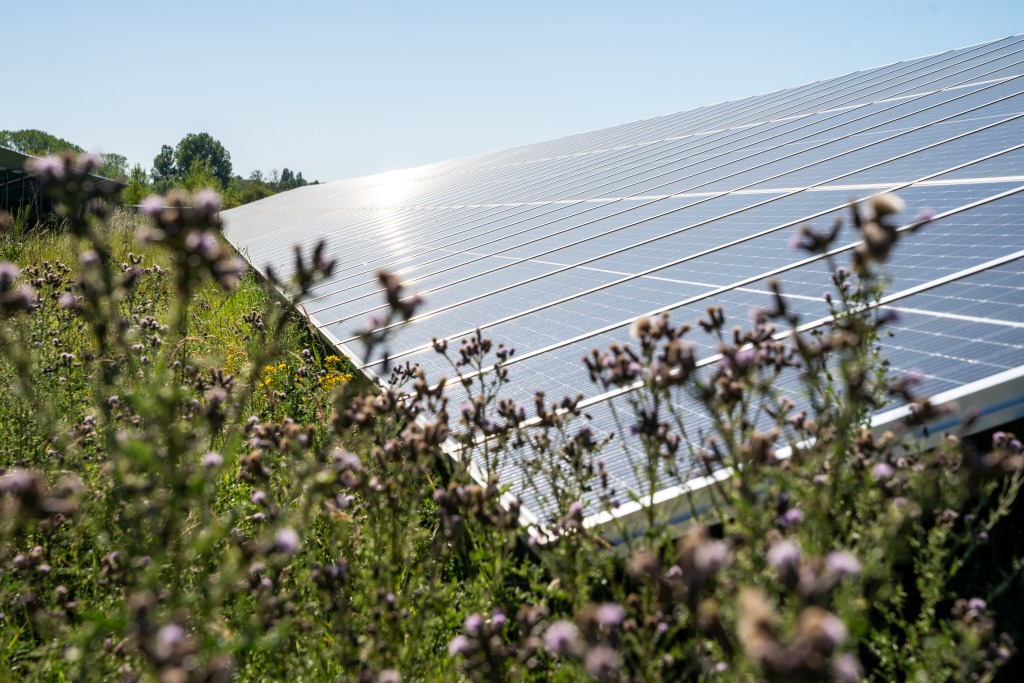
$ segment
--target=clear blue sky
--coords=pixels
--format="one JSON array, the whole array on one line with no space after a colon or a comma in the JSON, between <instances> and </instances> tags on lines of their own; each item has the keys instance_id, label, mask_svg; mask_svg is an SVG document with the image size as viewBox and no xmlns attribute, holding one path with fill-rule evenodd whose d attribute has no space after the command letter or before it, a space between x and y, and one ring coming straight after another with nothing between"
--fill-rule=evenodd
<instances>
[{"instance_id":1,"label":"clear blue sky","mask_svg":"<svg viewBox=\"0 0 1024 683\"><path fill-rule=\"evenodd\" d=\"M4 92L0 100L0 129L40 128L94 150L119 152L148 167L162 144L174 144L188 132L209 132L230 150L236 173L287 167L309 179L335 180L480 153L787 87L856 70L1024 32L1024 2L1005 0L714 1L710 0L591 2L316 2L50 2L6 2L3 11Z\"/></svg>"}]
</instances>

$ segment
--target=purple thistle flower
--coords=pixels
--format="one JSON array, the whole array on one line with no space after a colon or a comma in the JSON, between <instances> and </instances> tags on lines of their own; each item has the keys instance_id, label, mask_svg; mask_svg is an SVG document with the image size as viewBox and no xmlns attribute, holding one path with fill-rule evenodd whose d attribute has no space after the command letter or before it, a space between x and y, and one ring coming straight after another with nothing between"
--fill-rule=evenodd
<instances>
[{"instance_id":1,"label":"purple thistle flower","mask_svg":"<svg viewBox=\"0 0 1024 683\"><path fill-rule=\"evenodd\" d=\"M463 629L471 636L475 637L479 635L480 631L484 624L484 621L482 616L478 614L473 614L467 618Z\"/></svg>"},{"instance_id":2,"label":"purple thistle flower","mask_svg":"<svg viewBox=\"0 0 1024 683\"><path fill-rule=\"evenodd\" d=\"M839 619L832 615L827 615L821 622L822 630L832 643L833 647L840 645L846 640L849 634L845 624Z\"/></svg>"},{"instance_id":3,"label":"purple thistle flower","mask_svg":"<svg viewBox=\"0 0 1024 683\"><path fill-rule=\"evenodd\" d=\"M894 473L894 469L889 464L884 462L880 462L873 467L872 472L873 477L877 480L886 480L892 477Z\"/></svg>"},{"instance_id":4,"label":"purple thistle flower","mask_svg":"<svg viewBox=\"0 0 1024 683\"><path fill-rule=\"evenodd\" d=\"M471 651L474 647L474 643L464 635L458 635L451 640L448 646L448 652L451 657L455 657L460 655L464 655Z\"/></svg>"},{"instance_id":5,"label":"purple thistle flower","mask_svg":"<svg viewBox=\"0 0 1024 683\"><path fill-rule=\"evenodd\" d=\"M275 541L275 548L289 555L293 555L299 552L301 545L299 535L292 529L287 527L280 530L277 535Z\"/></svg>"},{"instance_id":6,"label":"purple thistle flower","mask_svg":"<svg viewBox=\"0 0 1024 683\"><path fill-rule=\"evenodd\" d=\"M35 478L29 473L23 470L14 470L0 478L0 491L7 493L22 494L30 490L35 484Z\"/></svg>"},{"instance_id":7,"label":"purple thistle flower","mask_svg":"<svg viewBox=\"0 0 1024 683\"><path fill-rule=\"evenodd\" d=\"M202 460L203 466L207 469L212 469L220 467L223 463L223 458L219 452L212 451L205 454Z\"/></svg>"},{"instance_id":8,"label":"purple thistle flower","mask_svg":"<svg viewBox=\"0 0 1024 683\"><path fill-rule=\"evenodd\" d=\"M800 522L804 519L804 513L799 509L795 508L791 508L784 513L781 518L780 523L782 526L788 528Z\"/></svg>"},{"instance_id":9,"label":"purple thistle flower","mask_svg":"<svg viewBox=\"0 0 1024 683\"><path fill-rule=\"evenodd\" d=\"M1001 446L1007 440L1007 436L1006 432L1000 431L994 433L992 437L993 443L995 447Z\"/></svg>"},{"instance_id":10,"label":"purple thistle flower","mask_svg":"<svg viewBox=\"0 0 1024 683\"><path fill-rule=\"evenodd\" d=\"M694 553L693 560L694 566L702 572L713 573L721 569L727 563L729 549L727 544L721 541L709 541L699 546Z\"/></svg>"},{"instance_id":11,"label":"purple thistle flower","mask_svg":"<svg viewBox=\"0 0 1024 683\"><path fill-rule=\"evenodd\" d=\"M860 561L850 553L843 551L833 551L826 556L825 563L828 570L832 573L840 576L845 575L859 575L862 569Z\"/></svg>"},{"instance_id":12,"label":"purple thistle flower","mask_svg":"<svg viewBox=\"0 0 1024 683\"><path fill-rule=\"evenodd\" d=\"M619 604L615 603L604 603L597 607L595 615L597 620L601 625L609 627L618 626L625 619L625 612Z\"/></svg>"},{"instance_id":13,"label":"purple thistle flower","mask_svg":"<svg viewBox=\"0 0 1024 683\"><path fill-rule=\"evenodd\" d=\"M556 654L564 656L572 653L578 648L578 631L575 625L568 621L563 620L559 620L549 626L544 635L544 643L547 649Z\"/></svg>"},{"instance_id":14,"label":"purple thistle flower","mask_svg":"<svg viewBox=\"0 0 1024 683\"><path fill-rule=\"evenodd\" d=\"M59 157L51 155L39 158L28 159L25 164L26 170L39 175L51 175L57 178L63 177L64 167Z\"/></svg>"},{"instance_id":15,"label":"purple thistle flower","mask_svg":"<svg viewBox=\"0 0 1024 683\"><path fill-rule=\"evenodd\" d=\"M401 683L402 679L401 675L396 669L387 669L380 672L377 677L377 683Z\"/></svg>"},{"instance_id":16,"label":"purple thistle flower","mask_svg":"<svg viewBox=\"0 0 1024 683\"><path fill-rule=\"evenodd\" d=\"M80 263L87 266L92 266L98 264L100 261L99 255L94 250L88 250L80 254L79 259Z\"/></svg>"},{"instance_id":17,"label":"purple thistle flower","mask_svg":"<svg viewBox=\"0 0 1024 683\"><path fill-rule=\"evenodd\" d=\"M1009 448L1014 452L1020 454L1024 449L1024 445L1022 445L1021 441L1017 439L1013 439L1008 444Z\"/></svg>"},{"instance_id":18,"label":"purple thistle flower","mask_svg":"<svg viewBox=\"0 0 1024 683\"><path fill-rule=\"evenodd\" d=\"M195 249L196 253L203 258L209 259L215 257L219 249L219 244L215 236L210 232L205 232L199 239Z\"/></svg>"},{"instance_id":19,"label":"purple thistle flower","mask_svg":"<svg viewBox=\"0 0 1024 683\"><path fill-rule=\"evenodd\" d=\"M826 302L831 302L832 298L832 293L829 291L825 291L823 294L823 298L824 298Z\"/></svg>"},{"instance_id":20,"label":"purple thistle flower","mask_svg":"<svg viewBox=\"0 0 1024 683\"><path fill-rule=\"evenodd\" d=\"M774 544L769 550L767 554L767 561L774 569L780 573L784 572L799 562L801 555L800 547L794 541L788 540L783 540Z\"/></svg>"},{"instance_id":21,"label":"purple thistle flower","mask_svg":"<svg viewBox=\"0 0 1024 683\"><path fill-rule=\"evenodd\" d=\"M156 637L156 653L160 659L167 659L172 655L175 649L185 638L185 631L181 625L174 623L162 626L157 632Z\"/></svg>"},{"instance_id":22,"label":"purple thistle flower","mask_svg":"<svg viewBox=\"0 0 1024 683\"><path fill-rule=\"evenodd\" d=\"M590 649L586 655L584 664L586 671L600 681L605 681L610 680L618 670L621 664L621 657L619 653L610 647L603 645L599 645Z\"/></svg>"},{"instance_id":23,"label":"purple thistle flower","mask_svg":"<svg viewBox=\"0 0 1024 683\"><path fill-rule=\"evenodd\" d=\"M863 669L859 661L854 654L844 653L834 658L832 665L832 673L834 678L841 683L855 683L863 678Z\"/></svg>"},{"instance_id":24,"label":"purple thistle flower","mask_svg":"<svg viewBox=\"0 0 1024 683\"><path fill-rule=\"evenodd\" d=\"M251 499L253 503L261 506L265 504L267 495L261 490L257 490L252 494Z\"/></svg>"},{"instance_id":25,"label":"purple thistle flower","mask_svg":"<svg viewBox=\"0 0 1024 683\"><path fill-rule=\"evenodd\" d=\"M152 215L158 214L163 210L165 203L165 198L158 195L150 195L145 198L140 206L140 210L143 214Z\"/></svg>"},{"instance_id":26,"label":"purple thistle flower","mask_svg":"<svg viewBox=\"0 0 1024 683\"><path fill-rule=\"evenodd\" d=\"M491 620L491 624L494 629L501 631L504 627L507 621L507 618L503 610L499 608L493 611Z\"/></svg>"},{"instance_id":27,"label":"purple thistle flower","mask_svg":"<svg viewBox=\"0 0 1024 683\"><path fill-rule=\"evenodd\" d=\"M195 208L208 213L216 213L220 208L222 203L219 195L212 190L205 188L197 193L194 199L194 204Z\"/></svg>"},{"instance_id":28,"label":"purple thistle flower","mask_svg":"<svg viewBox=\"0 0 1024 683\"><path fill-rule=\"evenodd\" d=\"M987 604L985 600L976 597L969 599L968 604L969 608L976 611L981 612L985 611L987 608Z\"/></svg>"}]
</instances>

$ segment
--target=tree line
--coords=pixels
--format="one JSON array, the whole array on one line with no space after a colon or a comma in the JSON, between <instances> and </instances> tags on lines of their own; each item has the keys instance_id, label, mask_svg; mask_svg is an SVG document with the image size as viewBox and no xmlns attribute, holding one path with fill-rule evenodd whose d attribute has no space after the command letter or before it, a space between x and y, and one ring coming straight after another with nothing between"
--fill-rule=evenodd
<instances>
[{"instance_id":1,"label":"tree line","mask_svg":"<svg viewBox=\"0 0 1024 683\"><path fill-rule=\"evenodd\" d=\"M124 204L137 205L149 194L166 194L175 188L193 194L203 188L214 189L223 196L225 208L242 205L285 191L306 185L320 183L307 181L300 172L294 172L286 167L280 172L275 168L266 174L258 168L246 177L234 174L230 153L220 142L207 133L190 133L181 139L176 146L162 145L149 171L140 164L129 167L126 156L113 153L101 154L102 164L95 174L127 183L121 198ZM40 130L28 129L18 131L0 130L0 146L34 156L44 156L69 151L81 154L86 150L72 142Z\"/></svg>"}]
</instances>

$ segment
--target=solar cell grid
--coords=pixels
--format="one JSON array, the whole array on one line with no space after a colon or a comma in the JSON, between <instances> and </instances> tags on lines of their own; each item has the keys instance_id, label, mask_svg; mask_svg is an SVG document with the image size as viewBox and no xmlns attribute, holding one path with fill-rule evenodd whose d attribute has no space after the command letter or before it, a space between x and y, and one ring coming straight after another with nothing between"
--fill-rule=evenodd
<instances>
[{"instance_id":1,"label":"solar cell grid","mask_svg":"<svg viewBox=\"0 0 1024 683\"><path fill-rule=\"evenodd\" d=\"M387 331L395 358L420 363L433 378L452 374L446 361L424 345L433 337L460 336L483 324L485 334L516 348L509 395L527 404L537 388L554 397L583 391L596 395L588 410L598 434L623 431L612 415L627 407L625 396L606 395L591 384L579 359L592 348L627 339L629 324L636 316L667 308L676 320L696 320L709 304L725 305L730 325L750 326L746 310L771 303L764 287L769 276L779 281L789 305L807 321L822 320L829 313L822 294L829 286L826 262L788 248L796 225L808 220L823 228L851 196L862 197L896 187L908 205L900 221L906 224L920 207L931 207L942 219L903 237L887 268L894 299L886 305L900 314L882 348L895 369L920 371L929 392L961 387L1024 364L1024 226L1024 37L1013 37L720 104L428 166L295 190L225 212L225 234L257 268L270 265L287 277L293 266L295 241L308 250L322 238L339 263L334 276L316 286L306 306L313 322L346 353L362 318L383 304L375 270L393 270L428 301L415 320ZM626 438L612 443L603 455L616 487L623 493L640 485L633 465L640 451ZM546 482L524 487L519 462L506 462L498 469L536 515L545 515ZM681 394L674 400L694 431L710 424L694 402ZM835 244L847 251L859 236L846 225ZM695 338L700 358L715 359L715 344Z\"/></svg>"}]
</instances>

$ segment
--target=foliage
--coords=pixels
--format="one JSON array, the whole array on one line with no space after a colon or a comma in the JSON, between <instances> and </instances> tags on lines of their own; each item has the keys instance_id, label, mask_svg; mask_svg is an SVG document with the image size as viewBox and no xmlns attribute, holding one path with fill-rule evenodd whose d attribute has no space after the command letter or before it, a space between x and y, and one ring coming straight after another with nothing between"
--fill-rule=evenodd
<instances>
[{"instance_id":1,"label":"foliage","mask_svg":"<svg viewBox=\"0 0 1024 683\"><path fill-rule=\"evenodd\" d=\"M18 131L0 130L0 146L34 156L43 156L70 151L81 154L85 151L78 145L40 130L32 129ZM128 169L126 156L113 153L101 155L102 163L94 173L105 178L121 179L127 176Z\"/></svg>"},{"instance_id":2,"label":"foliage","mask_svg":"<svg viewBox=\"0 0 1024 683\"><path fill-rule=\"evenodd\" d=\"M156 181L172 178L188 176L192 172L196 162L204 163L219 180L219 188L227 185L232 173L232 169L230 153L224 148L222 144L207 133L190 134L180 140L174 150L168 145L163 145L160 152L154 159L152 175Z\"/></svg>"},{"instance_id":3,"label":"foliage","mask_svg":"<svg viewBox=\"0 0 1024 683\"><path fill-rule=\"evenodd\" d=\"M134 164L127 179L127 187L122 191L121 202L127 206L135 206L140 205L145 198L150 194L149 189L148 175L143 167L139 164Z\"/></svg>"},{"instance_id":4,"label":"foliage","mask_svg":"<svg viewBox=\"0 0 1024 683\"><path fill-rule=\"evenodd\" d=\"M175 163L174 148L168 145L163 145L159 153L154 159L153 166L151 174L154 181L158 181L166 179L173 179L178 173Z\"/></svg>"},{"instance_id":5,"label":"foliage","mask_svg":"<svg viewBox=\"0 0 1024 683\"><path fill-rule=\"evenodd\" d=\"M34 129L24 129L26 130L14 131L6 130L0 131L0 146L34 156L45 156L51 154L57 154L67 151L72 151L82 154L85 150L73 143L40 130Z\"/></svg>"},{"instance_id":6,"label":"foliage","mask_svg":"<svg viewBox=\"0 0 1024 683\"><path fill-rule=\"evenodd\" d=\"M319 346L294 308L334 266L320 247L297 257L288 282L271 270L265 292L218 237L217 199L206 191L147 202L148 219L82 200L73 172L53 164L46 180L62 201L69 231L44 248L28 247L23 267L0 266L0 344L6 393L1 409L4 506L0 523L1 667L24 679L151 680L512 681L989 680L1013 654L1012 639L999 633L991 594L953 595L950 583L1009 512L1021 483L1021 444L1010 434L996 434L991 447L976 451L950 434L934 449L916 442L914 426L942 409L912 394L912 381L892 377L874 345L890 318L877 305L884 284L877 271L900 235L888 221L897 200L882 195L852 213L865 238L851 270L833 264L835 321L807 332L776 289L774 310L753 312L754 328L729 334L719 307L697 324L721 349L717 364L697 359L689 328L664 317L637 320L633 340L586 359L598 390L621 389L618 440L633 451L642 491L616 491L601 454L615 442L594 436L578 398L535 401L535 416L507 398L512 350L477 333L457 346L434 339L434 350L450 359L454 381L427 377L418 366L391 367L376 384L361 381ZM360 333L367 358L382 344L389 327L414 316L421 302L391 274L379 274L389 307ZM691 500L693 524L680 536L649 494L705 476L707 501ZM875 437L866 430L869 416L891 395L914 406L904 432ZM511 462L548 512L534 520L493 474ZM711 431L695 434L679 407L682 396L694 397L713 420ZM601 515L626 540L615 553L591 525ZM806 230L798 237L805 248L823 254L834 236ZM462 392L467 399L450 414L448 401Z\"/></svg>"}]
</instances>

